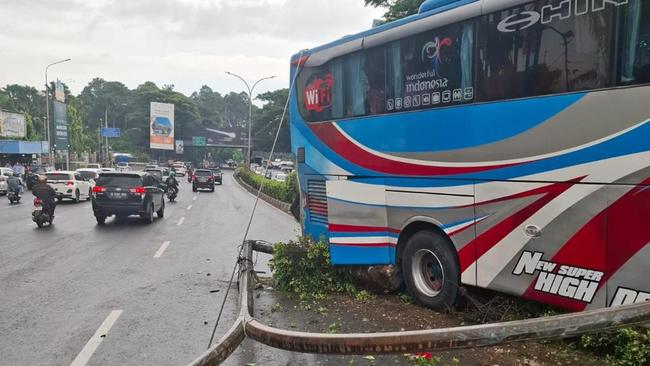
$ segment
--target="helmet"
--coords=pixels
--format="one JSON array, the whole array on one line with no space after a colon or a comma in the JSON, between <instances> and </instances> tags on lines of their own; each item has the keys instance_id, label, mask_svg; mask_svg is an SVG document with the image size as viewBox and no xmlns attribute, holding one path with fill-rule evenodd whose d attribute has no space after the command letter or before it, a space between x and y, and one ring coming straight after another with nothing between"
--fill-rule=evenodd
<instances>
[{"instance_id":1,"label":"helmet","mask_svg":"<svg viewBox=\"0 0 650 366\"><path fill-rule=\"evenodd\" d=\"M39 175L37 181L40 183L47 183L47 177L43 175Z\"/></svg>"},{"instance_id":2,"label":"helmet","mask_svg":"<svg viewBox=\"0 0 650 366\"><path fill-rule=\"evenodd\" d=\"M175 169L174 171L173 169L170 173L170 174L171 177L175 177L176 175Z\"/></svg>"}]
</instances>

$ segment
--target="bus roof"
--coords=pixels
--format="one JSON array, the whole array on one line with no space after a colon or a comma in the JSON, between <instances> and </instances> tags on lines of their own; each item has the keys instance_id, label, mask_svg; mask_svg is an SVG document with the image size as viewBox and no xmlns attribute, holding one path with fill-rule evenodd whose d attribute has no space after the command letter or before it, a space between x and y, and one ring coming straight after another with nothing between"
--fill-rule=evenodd
<instances>
[{"instance_id":1,"label":"bus roof","mask_svg":"<svg viewBox=\"0 0 650 366\"><path fill-rule=\"evenodd\" d=\"M533 0L427 0L421 5L419 13L405 18L388 23L354 35L346 36L340 39L312 49L305 50L294 55L291 60L293 65L297 64L301 55L309 58L304 62L304 66L320 66L332 59L342 55L369 48L383 44L431 29L474 17L526 3Z\"/></svg>"}]
</instances>

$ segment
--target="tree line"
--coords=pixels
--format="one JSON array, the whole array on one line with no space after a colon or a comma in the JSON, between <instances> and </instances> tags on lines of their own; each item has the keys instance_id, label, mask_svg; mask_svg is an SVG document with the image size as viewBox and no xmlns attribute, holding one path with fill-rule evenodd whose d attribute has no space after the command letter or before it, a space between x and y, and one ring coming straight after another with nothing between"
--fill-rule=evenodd
<instances>
[{"instance_id":1,"label":"tree line","mask_svg":"<svg viewBox=\"0 0 650 366\"><path fill-rule=\"evenodd\" d=\"M223 95L206 85L188 96L174 90L174 85L159 86L152 82L146 82L133 89L118 81L108 81L101 78L95 78L77 95L72 95L68 87L64 85L68 116L70 150L76 154L97 152L100 147L99 129L104 126L121 128L122 137L110 141L111 149L115 151L132 153L138 156L149 157L151 153L149 149L149 119L151 102L171 103L175 105L175 125L177 138L191 139L191 132L207 128L248 128L248 94L233 92ZM27 140L46 140L45 93L31 86L12 84L0 89L0 108L25 114ZM264 105L260 108L253 104L253 120L252 131L254 149L260 151L270 150L288 94L287 88L257 95L257 100ZM290 151L288 121L285 119L276 151ZM53 120L52 102L50 104L50 119ZM54 91L54 82L48 89Z\"/></svg>"}]
</instances>

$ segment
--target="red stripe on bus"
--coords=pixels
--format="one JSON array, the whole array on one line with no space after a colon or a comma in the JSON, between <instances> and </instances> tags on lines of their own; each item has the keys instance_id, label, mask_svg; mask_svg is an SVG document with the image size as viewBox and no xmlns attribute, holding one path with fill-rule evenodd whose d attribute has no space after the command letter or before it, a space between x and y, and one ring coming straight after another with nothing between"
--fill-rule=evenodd
<instances>
[{"instance_id":1,"label":"red stripe on bus","mask_svg":"<svg viewBox=\"0 0 650 366\"><path fill-rule=\"evenodd\" d=\"M580 177L564 183L558 183L510 196L513 199L540 194L544 194L542 197L525 207L521 210L503 220L479 236L459 251L459 259L461 268L461 272L465 270L491 249L516 228L550 202L585 177ZM499 200L506 200L505 198Z\"/></svg>"},{"instance_id":2,"label":"red stripe on bus","mask_svg":"<svg viewBox=\"0 0 650 366\"><path fill-rule=\"evenodd\" d=\"M446 167L422 165L402 162L384 158L371 153L361 148L347 138L336 128L332 122L325 123L317 123L309 125L313 132L331 149L340 156L354 164L374 171L388 174L407 175L413 176L450 175L485 171L508 167L521 164L516 163L488 166L466 167Z\"/></svg>"},{"instance_id":3,"label":"red stripe on bus","mask_svg":"<svg viewBox=\"0 0 650 366\"><path fill-rule=\"evenodd\" d=\"M650 242L650 231L647 227L647 219L650 215L650 191L639 185L597 215L574 235L552 258L552 262L604 272L604 276L599 283L599 289L603 287L611 277ZM577 311L583 311L588 304L580 301L540 292L534 290L536 278L523 295L527 299L542 301ZM650 184L649 179L641 184Z\"/></svg>"},{"instance_id":4,"label":"red stripe on bus","mask_svg":"<svg viewBox=\"0 0 650 366\"><path fill-rule=\"evenodd\" d=\"M387 227L382 227L360 226L349 225L335 224L330 224L328 229L332 232L341 232L345 233L362 232L389 232L399 234L400 230L395 229Z\"/></svg>"},{"instance_id":5,"label":"red stripe on bus","mask_svg":"<svg viewBox=\"0 0 650 366\"><path fill-rule=\"evenodd\" d=\"M396 247L396 244L392 243L330 243L330 244L335 246L356 247Z\"/></svg>"}]
</instances>

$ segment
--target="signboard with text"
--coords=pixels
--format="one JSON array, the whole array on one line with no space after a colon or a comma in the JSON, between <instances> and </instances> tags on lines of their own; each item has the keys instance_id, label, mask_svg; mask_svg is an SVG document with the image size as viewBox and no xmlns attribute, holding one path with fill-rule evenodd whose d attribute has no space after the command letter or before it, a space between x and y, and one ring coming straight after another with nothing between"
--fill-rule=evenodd
<instances>
[{"instance_id":1,"label":"signboard with text","mask_svg":"<svg viewBox=\"0 0 650 366\"><path fill-rule=\"evenodd\" d=\"M152 102L150 106L151 110L150 115L150 149L170 150L175 150L174 129L174 104L169 104Z\"/></svg>"},{"instance_id":2,"label":"signboard with text","mask_svg":"<svg viewBox=\"0 0 650 366\"><path fill-rule=\"evenodd\" d=\"M191 140L186 139L185 144L188 145L202 147L224 147L239 148L246 147L248 144L247 134L243 128L207 128L193 131Z\"/></svg>"},{"instance_id":3,"label":"signboard with text","mask_svg":"<svg viewBox=\"0 0 650 366\"><path fill-rule=\"evenodd\" d=\"M184 154L184 141L182 140L176 140L175 144L176 148L176 154L180 154L178 155Z\"/></svg>"},{"instance_id":4,"label":"signboard with text","mask_svg":"<svg viewBox=\"0 0 650 366\"><path fill-rule=\"evenodd\" d=\"M111 138L119 138L121 134L120 128L102 128L101 131L101 135L102 137Z\"/></svg>"},{"instance_id":5,"label":"signboard with text","mask_svg":"<svg viewBox=\"0 0 650 366\"><path fill-rule=\"evenodd\" d=\"M69 141L68 125L67 114L67 108L66 104L54 100L54 131L55 129L54 137L55 147L56 151L68 151Z\"/></svg>"}]
</instances>

